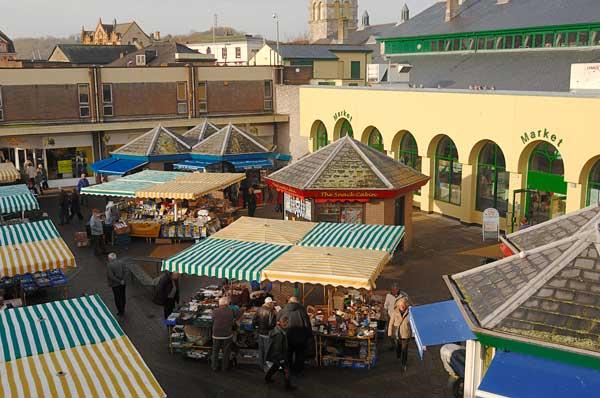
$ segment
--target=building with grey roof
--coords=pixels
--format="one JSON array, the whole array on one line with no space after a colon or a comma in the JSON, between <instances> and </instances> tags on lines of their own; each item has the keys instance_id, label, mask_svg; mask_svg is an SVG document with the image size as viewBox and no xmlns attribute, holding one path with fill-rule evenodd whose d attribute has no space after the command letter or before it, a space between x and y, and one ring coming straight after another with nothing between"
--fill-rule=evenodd
<instances>
[{"instance_id":1,"label":"building with grey roof","mask_svg":"<svg viewBox=\"0 0 600 398\"><path fill-rule=\"evenodd\" d=\"M91 65L107 65L118 59L136 51L136 47L132 45L93 45L71 44L57 44L48 58L48 62L56 62L67 63L78 66Z\"/></svg>"}]
</instances>

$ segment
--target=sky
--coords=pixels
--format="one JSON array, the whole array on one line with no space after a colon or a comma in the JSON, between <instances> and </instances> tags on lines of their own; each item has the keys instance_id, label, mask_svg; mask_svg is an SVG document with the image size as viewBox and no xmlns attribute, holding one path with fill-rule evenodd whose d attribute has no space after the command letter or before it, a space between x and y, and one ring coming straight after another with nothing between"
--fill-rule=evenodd
<instances>
[{"instance_id":1,"label":"sky","mask_svg":"<svg viewBox=\"0 0 600 398\"><path fill-rule=\"evenodd\" d=\"M105 23L111 23L115 17L120 22L136 20L147 34L159 30L163 36L167 34L184 34L193 31L203 31L211 27L216 13L219 26L230 26L247 33L260 35L273 39L275 35L275 26L271 15L276 11L280 20L280 34L282 39L293 39L308 31L307 25L309 0L91 0L0 0L0 29L11 38L50 36L66 36L79 33L83 24L89 30L94 29L100 16ZM412 16L440 0L359 0L359 16L366 8L371 16L371 24L388 23L399 19L402 6L406 1Z\"/></svg>"}]
</instances>

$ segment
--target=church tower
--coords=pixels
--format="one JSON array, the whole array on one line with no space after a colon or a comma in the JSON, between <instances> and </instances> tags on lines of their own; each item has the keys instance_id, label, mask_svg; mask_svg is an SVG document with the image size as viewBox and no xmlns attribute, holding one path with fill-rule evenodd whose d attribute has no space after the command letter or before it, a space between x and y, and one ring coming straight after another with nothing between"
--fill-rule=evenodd
<instances>
[{"instance_id":1,"label":"church tower","mask_svg":"<svg viewBox=\"0 0 600 398\"><path fill-rule=\"evenodd\" d=\"M347 32L356 30L358 26L358 0L309 0L309 18L310 40L311 43L321 40L326 39L331 42L337 42L339 38L347 38ZM341 28L345 32L340 32Z\"/></svg>"}]
</instances>

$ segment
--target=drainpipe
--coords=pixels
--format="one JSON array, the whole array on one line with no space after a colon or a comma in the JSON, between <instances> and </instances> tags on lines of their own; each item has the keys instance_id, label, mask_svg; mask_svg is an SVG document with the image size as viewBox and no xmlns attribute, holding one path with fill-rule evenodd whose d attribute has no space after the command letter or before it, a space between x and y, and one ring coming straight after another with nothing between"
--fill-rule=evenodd
<instances>
[{"instance_id":1,"label":"drainpipe","mask_svg":"<svg viewBox=\"0 0 600 398\"><path fill-rule=\"evenodd\" d=\"M193 64L191 65L190 66L190 88L189 93L190 91L190 99L191 103L190 110L190 117L192 118L196 117L196 90L197 86L196 75L196 68Z\"/></svg>"},{"instance_id":2,"label":"drainpipe","mask_svg":"<svg viewBox=\"0 0 600 398\"><path fill-rule=\"evenodd\" d=\"M101 115L100 110L100 103L101 97L100 99L101 91L99 85L99 80L100 80L98 71L97 67L92 67L93 87L91 94L93 94L90 96L94 99L95 121L100 122L104 121ZM94 121L94 118L91 119Z\"/></svg>"}]
</instances>

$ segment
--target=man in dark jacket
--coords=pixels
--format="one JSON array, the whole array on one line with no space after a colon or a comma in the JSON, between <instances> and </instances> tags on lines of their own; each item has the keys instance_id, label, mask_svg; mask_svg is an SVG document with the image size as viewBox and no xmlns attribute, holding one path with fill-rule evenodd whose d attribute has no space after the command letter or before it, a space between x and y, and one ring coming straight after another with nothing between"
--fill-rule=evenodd
<instances>
[{"instance_id":1,"label":"man in dark jacket","mask_svg":"<svg viewBox=\"0 0 600 398\"><path fill-rule=\"evenodd\" d=\"M276 325L276 316L274 308L274 303L271 297L267 297L263 305L257 310L253 321L253 325L257 330L258 335L259 357L259 363L263 370L266 371L266 358L269 346L269 334Z\"/></svg>"},{"instance_id":2,"label":"man in dark jacket","mask_svg":"<svg viewBox=\"0 0 600 398\"><path fill-rule=\"evenodd\" d=\"M312 330L309 317L304 306L300 304L297 297L292 296L284 309L279 313L279 318L288 317L288 326L286 329L288 344L288 361L292 370L297 373L301 373L304 368L304 364L305 352L307 348L308 339L312 338Z\"/></svg>"},{"instance_id":3,"label":"man in dark jacket","mask_svg":"<svg viewBox=\"0 0 600 398\"><path fill-rule=\"evenodd\" d=\"M164 318L167 319L174 310L175 304L179 302L179 273L175 272L166 272L159 280L154 300L155 304L163 306Z\"/></svg>"},{"instance_id":4,"label":"man in dark jacket","mask_svg":"<svg viewBox=\"0 0 600 398\"><path fill-rule=\"evenodd\" d=\"M229 305L229 300L225 297L219 298L219 307L213 311L213 322L212 339L213 343L211 357L211 366L213 371L218 371L219 367L218 364L219 352L222 351L222 370L230 370L230 360L233 341L233 333L235 317L235 314Z\"/></svg>"},{"instance_id":5,"label":"man in dark jacket","mask_svg":"<svg viewBox=\"0 0 600 398\"><path fill-rule=\"evenodd\" d=\"M265 376L265 382L268 384L273 382L272 378L275 373L280 370L283 372L285 383L285 389L290 390L296 389L291 384L288 357L288 343L285 330L288 328L288 320L287 316L282 316L277 323L277 326L270 332L269 336L270 340L267 358L269 362L272 363Z\"/></svg>"},{"instance_id":6,"label":"man in dark jacket","mask_svg":"<svg viewBox=\"0 0 600 398\"><path fill-rule=\"evenodd\" d=\"M113 253L108 254L107 275L108 285L112 288L114 295L115 303L117 310L117 315L120 316L124 315L126 300L126 280L129 274L129 270L123 260L117 259L117 255Z\"/></svg>"}]
</instances>

